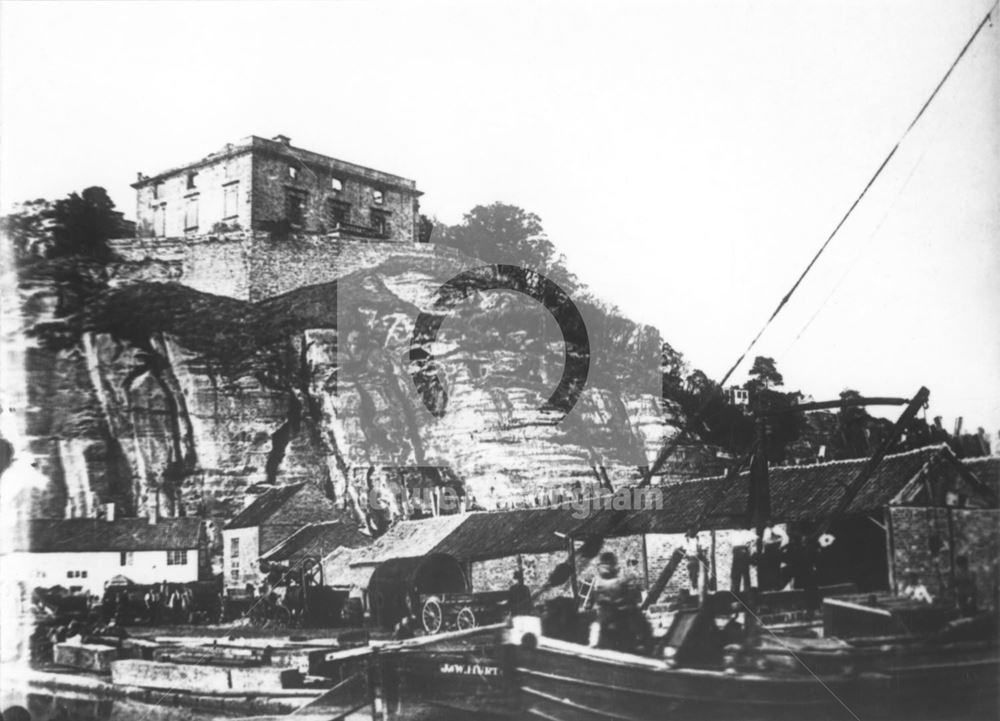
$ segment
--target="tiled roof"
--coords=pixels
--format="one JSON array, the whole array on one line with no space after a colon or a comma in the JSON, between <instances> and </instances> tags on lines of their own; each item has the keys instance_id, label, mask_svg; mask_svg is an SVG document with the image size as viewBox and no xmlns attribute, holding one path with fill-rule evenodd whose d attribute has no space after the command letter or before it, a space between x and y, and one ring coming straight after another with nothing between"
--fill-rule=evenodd
<instances>
[{"instance_id":1,"label":"tiled roof","mask_svg":"<svg viewBox=\"0 0 1000 721\"><path fill-rule=\"evenodd\" d=\"M960 459L962 464L974 475L996 493L1000 493L1000 456L983 456L985 457L964 458Z\"/></svg>"},{"instance_id":2,"label":"tiled roof","mask_svg":"<svg viewBox=\"0 0 1000 721\"><path fill-rule=\"evenodd\" d=\"M35 520L28 521L27 547L23 542L14 546L15 551L52 552L139 551L195 549L199 546L202 520L195 518L177 518L163 519L152 525L147 519L127 518L112 522L94 519Z\"/></svg>"},{"instance_id":3,"label":"tiled roof","mask_svg":"<svg viewBox=\"0 0 1000 721\"><path fill-rule=\"evenodd\" d=\"M452 514L417 520L399 522L377 539L366 549L356 557L354 563L361 562L380 563L391 559L421 556L433 552L437 545L466 520L468 514Z\"/></svg>"},{"instance_id":4,"label":"tiled roof","mask_svg":"<svg viewBox=\"0 0 1000 721\"><path fill-rule=\"evenodd\" d=\"M294 564L310 556L322 558L336 549L343 547L359 547L371 543L371 537L361 533L354 525L339 521L331 521L311 524L304 526L261 556L261 560L272 562L286 562Z\"/></svg>"},{"instance_id":5,"label":"tiled roof","mask_svg":"<svg viewBox=\"0 0 1000 721\"><path fill-rule=\"evenodd\" d=\"M771 518L774 523L824 519L832 513L848 487L868 459L860 458L809 465L773 467L768 470L771 505ZM601 509L593 512L575 531L575 535L630 535L640 533L683 533L697 521L702 510L724 482L723 476L663 484L655 487L662 493L662 506L625 512ZM946 451L943 444L886 456L846 509L845 515L862 515L882 510L928 462ZM737 528L744 526L748 500L748 471L733 481L724 498L702 524L704 530Z\"/></svg>"},{"instance_id":6,"label":"tiled roof","mask_svg":"<svg viewBox=\"0 0 1000 721\"><path fill-rule=\"evenodd\" d=\"M433 552L449 554L461 560L478 561L505 557L517 554L545 553L568 549L566 534L580 523L582 517L566 505L559 507L551 507L489 512L478 512L466 514L463 522L433 548Z\"/></svg>"},{"instance_id":7,"label":"tiled roof","mask_svg":"<svg viewBox=\"0 0 1000 721\"><path fill-rule=\"evenodd\" d=\"M340 588L348 588L352 586L367 587L376 565L371 562L359 563L368 557L363 555L366 549L362 548L353 549L346 547L341 547L326 556L322 562L324 574L324 583L329 586Z\"/></svg>"},{"instance_id":8,"label":"tiled roof","mask_svg":"<svg viewBox=\"0 0 1000 721\"><path fill-rule=\"evenodd\" d=\"M281 506L300 490L306 486L304 482L276 488L270 489L261 495L226 524L225 529L233 529L259 526L277 512Z\"/></svg>"}]
</instances>

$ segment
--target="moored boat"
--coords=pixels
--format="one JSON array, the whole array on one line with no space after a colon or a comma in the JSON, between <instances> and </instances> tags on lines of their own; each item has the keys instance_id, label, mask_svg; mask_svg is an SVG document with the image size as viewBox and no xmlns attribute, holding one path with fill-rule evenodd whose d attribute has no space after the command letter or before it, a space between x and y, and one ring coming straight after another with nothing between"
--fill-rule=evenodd
<instances>
[{"instance_id":1,"label":"moored boat","mask_svg":"<svg viewBox=\"0 0 1000 721\"><path fill-rule=\"evenodd\" d=\"M994 641L947 643L887 639L879 645L841 643L825 645L785 641L739 653L728 653L722 663L712 667L681 667L664 660L587 647L518 629L516 623L509 639L510 678L518 690L522 714L527 717L572 721L598 719L625 719L629 721L652 721L656 719L886 719L997 718L1000 655Z\"/></svg>"}]
</instances>

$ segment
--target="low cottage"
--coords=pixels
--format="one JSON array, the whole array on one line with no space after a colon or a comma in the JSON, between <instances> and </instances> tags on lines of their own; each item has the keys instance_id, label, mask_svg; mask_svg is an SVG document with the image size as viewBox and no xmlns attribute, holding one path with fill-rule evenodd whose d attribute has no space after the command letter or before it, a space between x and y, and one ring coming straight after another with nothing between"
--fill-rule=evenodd
<instances>
[{"instance_id":1,"label":"low cottage","mask_svg":"<svg viewBox=\"0 0 1000 721\"><path fill-rule=\"evenodd\" d=\"M112 521L93 519L29 520L2 559L3 573L32 587L63 586L75 591L100 595L109 581L118 575L140 585L163 582L180 583L209 579L210 573L207 536L202 520L195 518L167 518L154 522L141 518L126 518Z\"/></svg>"}]
</instances>

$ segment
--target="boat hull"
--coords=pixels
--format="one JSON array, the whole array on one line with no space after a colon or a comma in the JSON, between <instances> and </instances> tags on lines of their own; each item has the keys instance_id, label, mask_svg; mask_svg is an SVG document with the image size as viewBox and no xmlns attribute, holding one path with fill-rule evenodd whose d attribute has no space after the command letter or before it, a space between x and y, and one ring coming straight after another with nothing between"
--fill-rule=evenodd
<instances>
[{"instance_id":1,"label":"boat hull","mask_svg":"<svg viewBox=\"0 0 1000 721\"><path fill-rule=\"evenodd\" d=\"M562 721L692 719L810 719L940 719L997 717L997 680L1000 669L995 652L893 666L888 671L848 674L772 673L728 673L724 671L671 668L657 661L542 639L535 644L519 645L514 652L513 677L518 687L524 716Z\"/></svg>"}]
</instances>

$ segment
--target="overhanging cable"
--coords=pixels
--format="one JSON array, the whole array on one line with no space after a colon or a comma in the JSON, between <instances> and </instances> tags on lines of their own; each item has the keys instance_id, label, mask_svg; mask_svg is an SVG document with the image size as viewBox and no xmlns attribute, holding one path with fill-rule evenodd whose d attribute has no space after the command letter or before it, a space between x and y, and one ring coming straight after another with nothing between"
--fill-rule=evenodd
<instances>
[{"instance_id":1,"label":"overhanging cable","mask_svg":"<svg viewBox=\"0 0 1000 721\"><path fill-rule=\"evenodd\" d=\"M990 22L994 10L1000 2L999 0L980 22L971 36L901 136L885 157L859 194L852 203L789 290L782 298L768 319L718 383L720 387L724 386L795 292L799 286L893 157L901 144L920 119L986 24ZM709 404L709 399L706 399L677 435L660 452L654 462L653 466L646 470L640 485L646 485L651 482L652 476L659 472L666 461L683 438L701 418Z\"/></svg>"}]
</instances>

